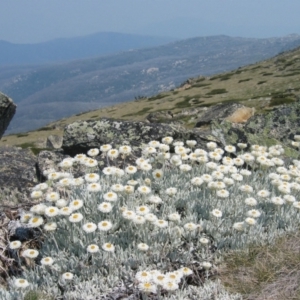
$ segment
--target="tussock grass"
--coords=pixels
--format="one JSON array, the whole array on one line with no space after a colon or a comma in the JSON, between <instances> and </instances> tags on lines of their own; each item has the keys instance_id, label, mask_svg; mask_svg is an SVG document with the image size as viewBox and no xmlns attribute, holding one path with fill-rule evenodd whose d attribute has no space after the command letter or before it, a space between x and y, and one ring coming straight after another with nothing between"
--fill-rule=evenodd
<instances>
[{"instance_id":1,"label":"tussock grass","mask_svg":"<svg viewBox=\"0 0 300 300\"><path fill-rule=\"evenodd\" d=\"M300 230L296 233L287 235L278 239L274 245L262 246L253 246L246 250L232 252L225 256L225 264L220 271L220 277L223 284L232 292L237 292L244 295L244 299L253 300L280 300L287 299L292 300L300 299Z\"/></svg>"}]
</instances>

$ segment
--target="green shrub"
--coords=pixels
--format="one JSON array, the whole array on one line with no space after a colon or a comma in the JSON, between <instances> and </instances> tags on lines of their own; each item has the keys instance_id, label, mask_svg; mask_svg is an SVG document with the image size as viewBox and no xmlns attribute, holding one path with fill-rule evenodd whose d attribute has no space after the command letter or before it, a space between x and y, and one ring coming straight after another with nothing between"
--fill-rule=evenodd
<instances>
[{"instance_id":1,"label":"green shrub","mask_svg":"<svg viewBox=\"0 0 300 300\"><path fill-rule=\"evenodd\" d=\"M247 82L245 81L249 81L253 78L247 78L245 79L239 80L238 83Z\"/></svg>"},{"instance_id":2,"label":"green shrub","mask_svg":"<svg viewBox=\"0 0 300 300\"><path fill-rule=\"evenodd\" d=\"M207 93L205 94L208 95L214 95L226 93L228 92L227 90L222 88L223 89L214 89Z\"/></svg>"},{"instance_id":3,"label":"green shrub","mask_svg":"<svg viewBox=\"0 0 300 300\"><path fill-rule=\"evenodd\" d=\"M293 98L287 97L275 97L271 99L269 106L276 106L284 104L293 103L295 100Z\"/></svg>"}]
</instances>

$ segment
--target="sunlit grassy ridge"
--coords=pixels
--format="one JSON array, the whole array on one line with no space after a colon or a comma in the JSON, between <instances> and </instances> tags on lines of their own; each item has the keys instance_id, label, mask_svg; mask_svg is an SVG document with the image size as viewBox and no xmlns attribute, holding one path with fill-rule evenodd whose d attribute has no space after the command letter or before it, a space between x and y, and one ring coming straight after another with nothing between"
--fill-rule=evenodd
<instances>
[{"instance_id":1,"label":"sunlit grassy ridge","mask_svg":"<svg viewBox=\"0 0 300 300\"><path fill-rule=\"evenodd\" d=\"M33 146L36 141L40 139L45 139L48 135L52 134L63 135L63 126L79 120L96 120L102 117L108 117L126 120L144 120L147 115L152 112L169 111L174 115L174 120L178 120L187 126L192 127L195 123L197 119L197 115L189 116L175 116L184 110L198 109L201 114L201 109L220 103L232 102L233 101L241 103L247 106L256 108L256 112L263 112L277 105L292 102L300 93L300 48L284 53L273 58L262 62L237 69L226 73L220 74L210 77L203 77L193 78L189 80L179 88L147 98L139 97L133 101L120 104L89 112L79 114L57 121L35 131L7 136L3 137L0 142L0 146L7 145L20 145L24 147Z\"/></svg>"},{"instance_id":2,"label":"sunlit grassy ridge","mask_svg":"<svg viewBox=\"0 0 300 300\"><path fill-rule=\"evenodd\" d=\"M228 293L218 281L211 281L212 277L228 252L247 249L255 245L261 247L275 243L278 237L299 230L300 203L298 199L300 188L300 160L294 160L292 164L285 165L283 148L279 146L265 147L253 144L246 152L246 144L238 144L239 148L229 145L221 149L213 142L208 143L206 149L198 149L196 141L173 141L172 137L166 137L160 141L152 141L143 146L142 157L137 158L134 165L125 164L131 153L131 146L122 146L118 149L112 149L110 145L104 145L74 158L66 158L53 170L45 171L48 181L35 187L30 197L43 201L31 208L30 212L21 214L21 222L32 228L40 228L45 235L41 249L31 244L14 241L7 246L20 257L19 263L25 267L21 275L9 281L10 291L0 290L1 295L7 299L21 298L30 290L36 290L59 299L92 299L98 296L108 297L118 291L127 296L135 294L136 299L157 295L164 299L208 299L217 294L218 299L242 299L241 295ZM71 167L78 163L87 171L83 177L73 178ZM96 159L99 154L107 159L109 166L100 170ZM236 267L246 254L242 254L226 261L230 269L230 264ZM123 156L124 165L121 169L113 166L118 156ZM300 136L294 136L299 141ZM239 292L245 292L241 287Z\"/></svg>"}]
</instances>

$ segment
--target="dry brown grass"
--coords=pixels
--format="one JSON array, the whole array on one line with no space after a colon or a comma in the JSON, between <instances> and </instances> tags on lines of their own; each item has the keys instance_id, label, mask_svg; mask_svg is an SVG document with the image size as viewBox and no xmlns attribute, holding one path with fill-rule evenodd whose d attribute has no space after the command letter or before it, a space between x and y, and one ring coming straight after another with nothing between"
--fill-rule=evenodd
<instances>
[{"instance_id":1,"label":"dry brown grass","mask_svg":"<svg viewBox=\"0 0 300 300\"><path fill-rule=\"evenodd\" d=\"M244 299L251 300L293 300L300 299L300 231L278 239L274 245L261 247L257 246L251 247L246 251L232 252L225 257L225 264L220 269L220 278L225 286L233 293L240 293L244 295Z\"/></svg>"},{"instance_id":2,"label":"dry brown grass","mask_svg":"<svg viewBox=\"0 0 300 300\"><path fill-rule=\"evenodd\" d=\"M248 119L254 115L255 109L253 108L247 107L243 107L238 109L232 114L232 115L227 118L228 121L236 123L243 123L247 121Z\"/></svg>"}]
</instances>

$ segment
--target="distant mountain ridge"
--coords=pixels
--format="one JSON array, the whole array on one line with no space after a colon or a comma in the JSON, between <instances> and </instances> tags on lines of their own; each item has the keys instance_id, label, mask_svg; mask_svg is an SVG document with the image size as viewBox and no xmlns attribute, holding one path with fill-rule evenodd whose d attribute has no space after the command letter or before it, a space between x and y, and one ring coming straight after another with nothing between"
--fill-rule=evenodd
<instances>
[{"instance_id":1,"label":"distant mountain ridge","mask_svg":"<svg viewBox=\"0 0 300 300\"><path fill-rule=\"evenodd\" d=\"M70 38L62 38L40 43L30 44L16 44L0 40L0 66L23 64L36 64L69 61L79 59L93 57L126 51L133 49L137 49L149 47L153 47L168 43L176 40L176 38L148 36L110 32L101 32L85 36Z\"/></svg>"},{"instance_id":2,"label":"distant mountain ridge","mask_svg":"<svg viewBox=\"0 0 300 300\"><path fill-rule=\"evenodd\" d=\"M220 73L263 60L300 45L300 37L296 35L291 35L285 37L264 39L242 38L236 38L225 36L216 36L195 38L174 42L158 47L129 51L117 54L91 59L80 60L62 64L44 66L28 69L22 69L18 74L18 68L4 70L10 76L4 77L0 75L0 90L11 97L18 106L16 115L6 133L27 131L40 127L55 120L86 111L131 100L140 96L150 96L162 91L170 90L189 78L201 75L209 76L213 74Z\"/></svg>"}]
</instances>

